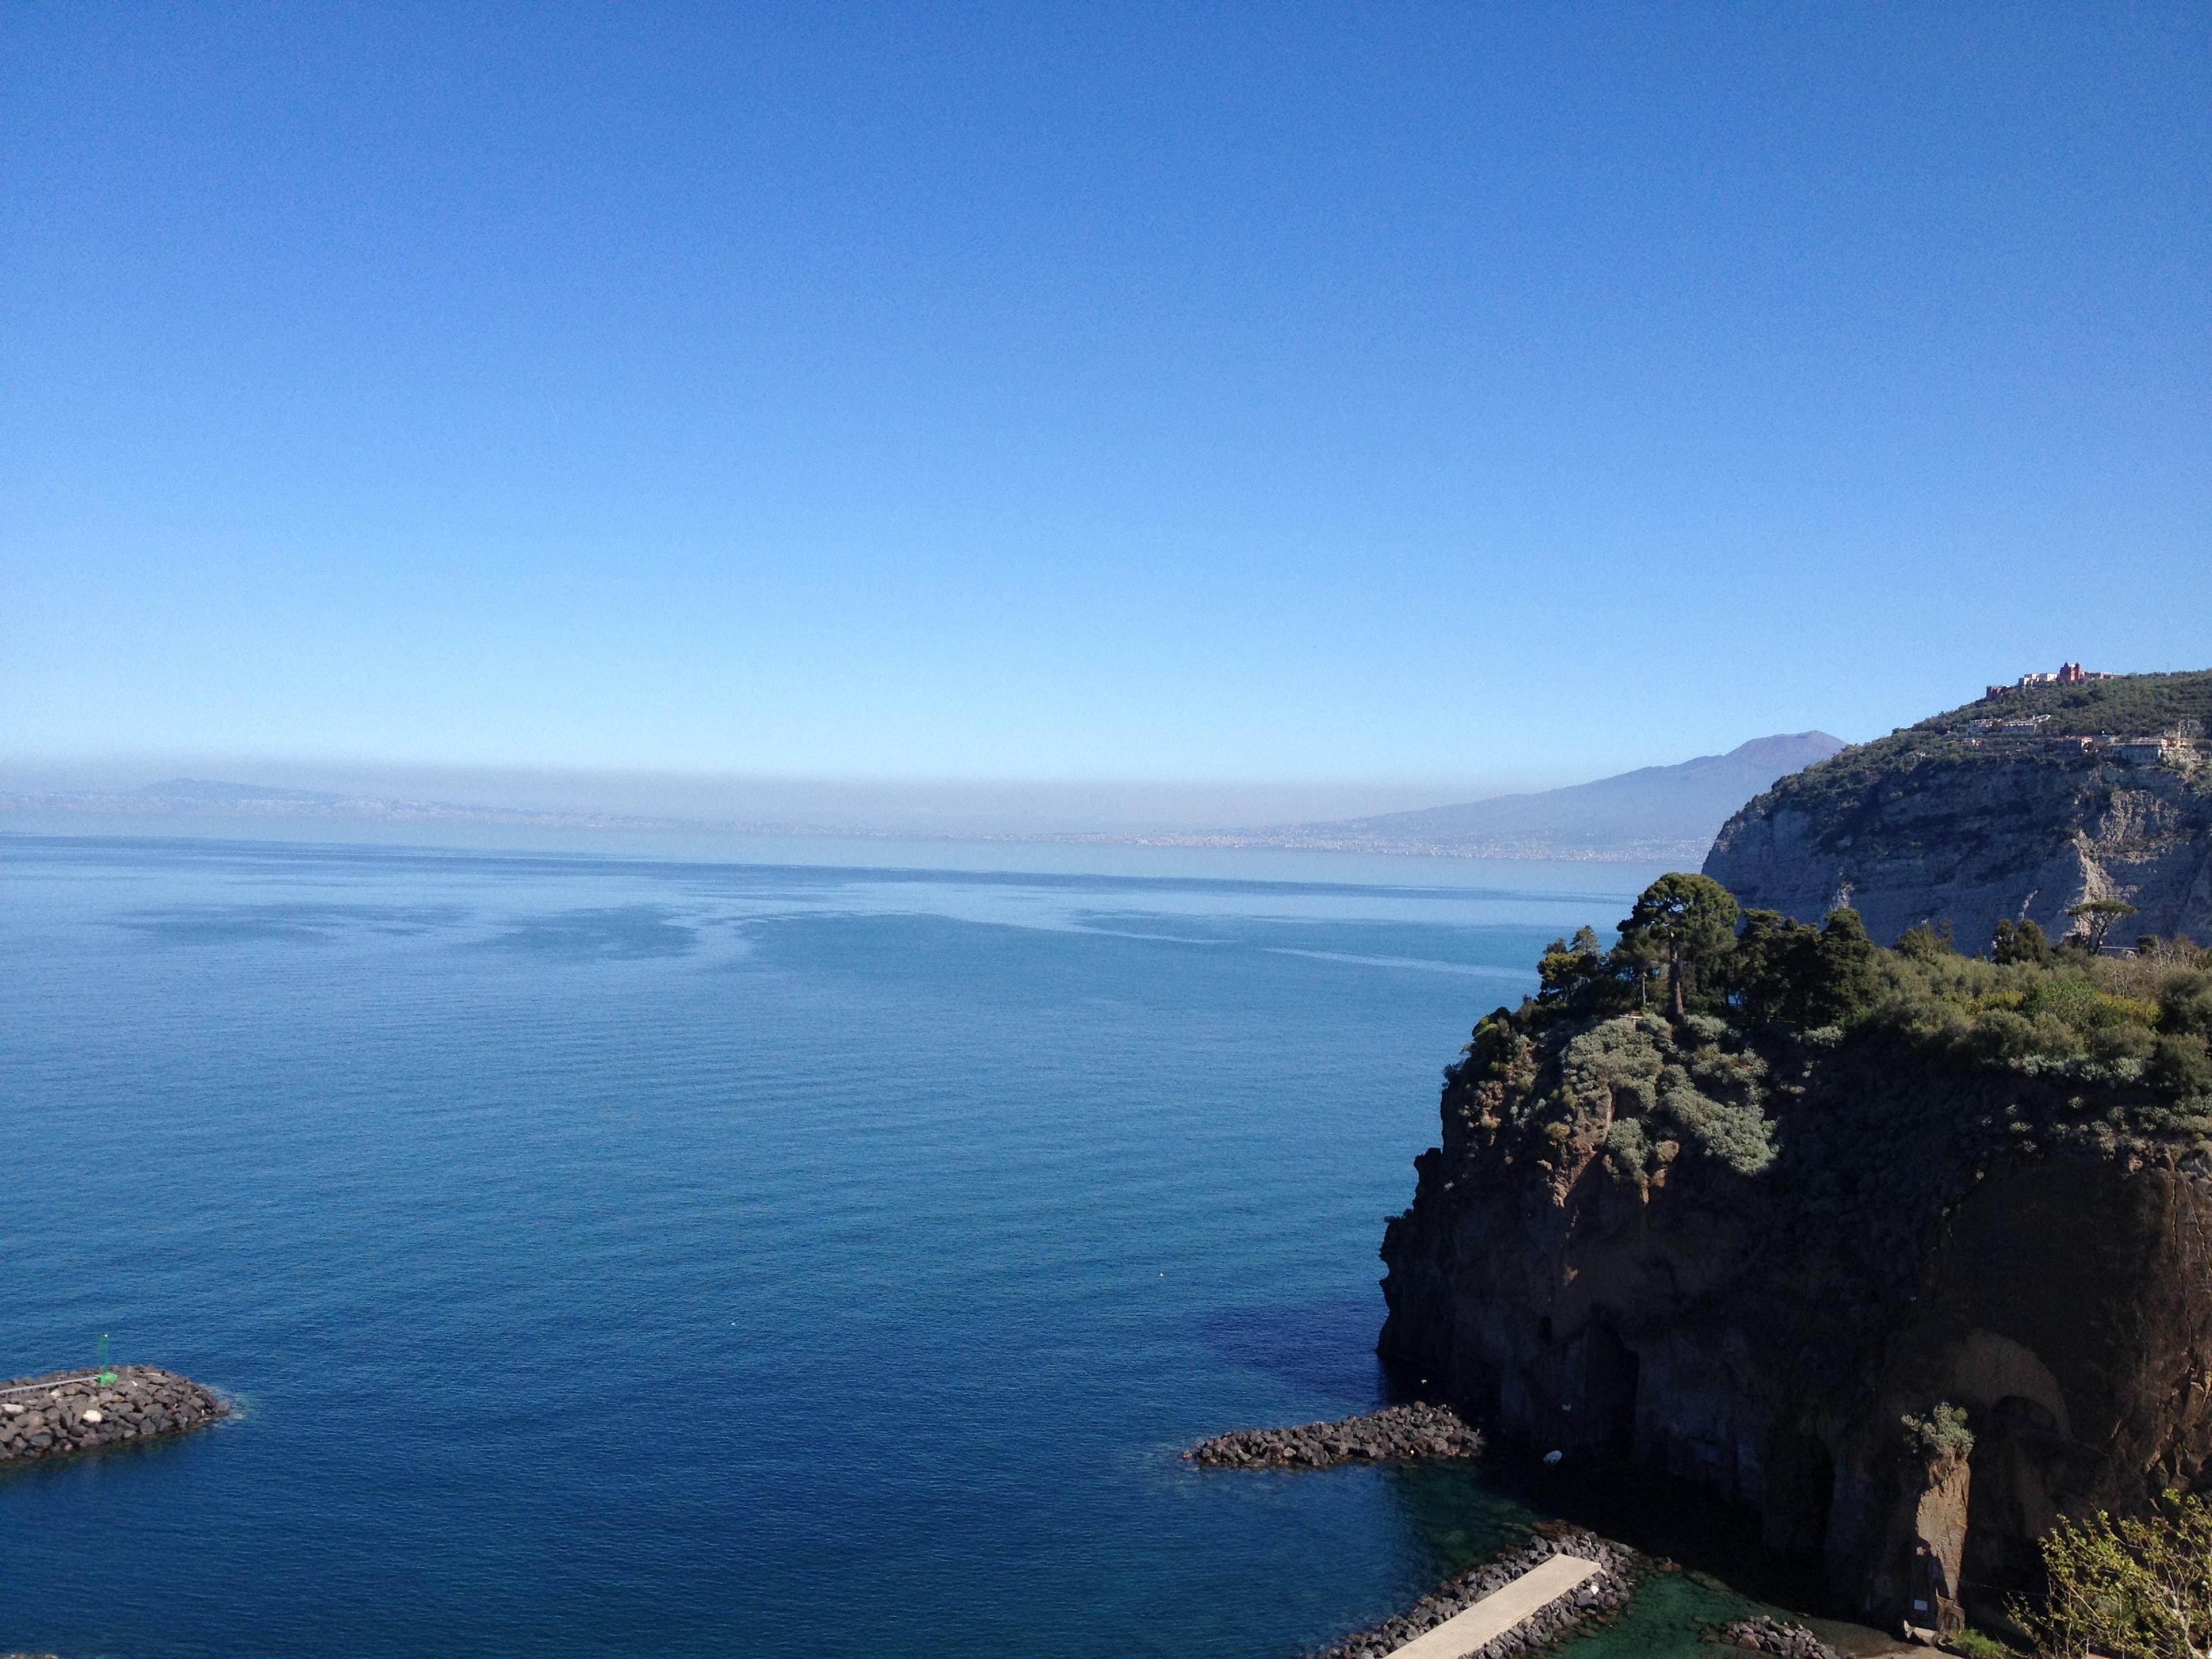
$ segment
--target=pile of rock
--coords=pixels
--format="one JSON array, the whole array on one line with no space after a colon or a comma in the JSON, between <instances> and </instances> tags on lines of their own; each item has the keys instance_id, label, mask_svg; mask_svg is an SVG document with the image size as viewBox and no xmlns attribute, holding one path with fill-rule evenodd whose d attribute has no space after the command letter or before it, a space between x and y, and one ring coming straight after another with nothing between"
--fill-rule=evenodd
<instances>
[{"instance_id":1,"label":"pile of rock","mask_svg":"<svg viewBox=\"0 0 2212 1659\"><path fill-rule=\"evenodd\" d=\"M58 1372L0 1384L0 1464L70 1454L198 1427L227 1415L228 1408L214 1394L186 1377L151 1366L118 1367L106 1373Z\"/></svg>"},{"instance_id":2,"label":"pile of rock","mask_svg":"<svg viewBox=\"0 0 2212 1659\"><path fill-rule=\"evenodd\" d=\"M1389 1407L1373 1414L1284 1428L1236 1431L1203 1441L1184 1455L1188 1459L1212 1468L1320 1468L1351 1461L1410 1460L1472 1457L1482 1451L1482 1436L1449 1407L1417 1403Z\"/></svg>"},{"instance_id":3,"label":"pile of rock","mask_svg":"<svg viewBox=\"0 0 2212 1659\"><path fill-rule=\"evenodd\" d=\"M1465 1659L1498 1659L1543 1647L1587 1619L1609 1619L1628 1603L1640 1558L1626 1547L1586 1532L1559 1528L1449 1581L1406 1613L1372 1629L1353 1634L1315 1656L1315 1659L1381 1659L1516 1580L1555 1554L1565 1553L1597 1563L1604 1571L1467 1656Z\"/></svg>"},{"instance_id":4,"label":"pile of rock","mask_svg":"<svg viewBox=\"0 0 2212 1659\"><path fill-rule=\"evenodd\" d=\"M1765 1615L1731 1621L1721 1627L1717 1638L1723 1644L1791 1659L1844 1659L1838 1650L1821 1642L1811 1630L1801 1625L1783 1622Z\"/></svg>"}]
</instances>

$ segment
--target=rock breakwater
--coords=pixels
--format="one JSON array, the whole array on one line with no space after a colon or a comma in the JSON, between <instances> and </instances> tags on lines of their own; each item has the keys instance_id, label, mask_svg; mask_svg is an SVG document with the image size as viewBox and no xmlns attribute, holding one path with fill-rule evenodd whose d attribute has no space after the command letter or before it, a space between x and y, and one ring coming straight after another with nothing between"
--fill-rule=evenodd
<instances>
[{"instance_id":1,"label":"rock breakwater","mask_svg":"<svg viewBox=\"0 0 2212 1659\"><path fill-rule=\"evenodd\" d=\"M1447 1407L1416 1403L1394 1407L1368 1415L1280 1428L1235 1431L1203 1441L1185 1454L1186 1459L1210 1468L1321 1468L1355 1461L1408 1461L1475 1456L1482 1450L1482 1436Z\"/></svg>"},{"instance_id":2,"label":"rock breakwater","mask_svg":"<svg viewBox=\"0 0 2212 1659\"><path fill-rule=\"evenodd\" d=\"M1406 1613L1320 1651L1312 1659L1381 1659L1518 1579L1554 1555L1567 1554L1597 1563L1604 1571L1467 1655L1465 1659L1498 1659L1540 1648L1584 1620L1609 1619L1627 1604L1642 1559L1627 1547L1589 1533L1563 1528L1534 1536L1527 1543L1453 1578Z\"/></svg>"},{"instance_id":3,"label":"rock breakwater","mask_svg":"<svg viewBox=\"0 0 2212 1659\"><path fill-rule=\"evenodd\" d=\"M1766 1616L1730 1621L1721 1627L1717 1638L1722 1644L1764 1653L1784 1656L1784 1659L1843 1659L1843 1656L1804 1626L1780 1621Z\"/></svg>"},{"instance_id":4,"label":"rock breakwater","mask_svg":"<svg viewBox=\"0 0 2212 1659\"><path fill-rule=\"evenodd\" d=\"M144 1440L204 1426L228 1414L228 1408L210 1390L180 1375L153 1367L131 1365L101 1373L58 1372L0 1383L0 1466L86 1451L103 1446Z\"/></svg>"}]
</instances>

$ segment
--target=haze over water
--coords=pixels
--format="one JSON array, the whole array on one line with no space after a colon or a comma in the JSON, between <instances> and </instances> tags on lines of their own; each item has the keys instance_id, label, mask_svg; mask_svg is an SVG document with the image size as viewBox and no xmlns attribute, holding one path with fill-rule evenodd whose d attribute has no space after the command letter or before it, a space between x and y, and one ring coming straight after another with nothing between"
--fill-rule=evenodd
<instances>
[{"instance_id":1,"label":"haze over water","mask_svg":"<svg viewBox=\"0 0 2212 1659\"><path fill-rule=\"evenodd\" d=\"M1583 921L1609 925L1648 872L1617 866L1402 866L1401 884L632 861L425 850L0 838L5 1021L0 1375L77 1362L108 1332L119 1358L170 1364L234 1393L243 1419L204 1435L0 1480L0 1644L137 1656L726 1654L788 1638L820 1654L1291 1656L1400 1607L1532 1518L1485 1473L1355 1469L1287 1476L1193 1472L1176 1454L1222 1427L1338 1415L1377 1404L1380 1228L1412 1193L1411 1158L1435 1139L1437 1075L1481 1011L1522 994L1540 942ZM1679 1588L1653 1600L1641 1651L1696 1650ZM1217 855L1221 876L1282 874L1282 861Z\"/></svg>"}]
</instances>

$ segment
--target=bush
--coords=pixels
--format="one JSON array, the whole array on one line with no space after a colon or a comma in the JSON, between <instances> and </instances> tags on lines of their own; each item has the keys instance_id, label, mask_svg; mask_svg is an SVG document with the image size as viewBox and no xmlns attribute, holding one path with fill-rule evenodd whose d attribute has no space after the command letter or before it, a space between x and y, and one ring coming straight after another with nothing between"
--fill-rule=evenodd
<instances>
[{"instance_id":1,"label":"bush","mask_svg":"<svg viewBox=\"0 0 2212 1659\"><path fill-rule=\"evenodd\" d=\"M1635 1118L1618 1118L1609 1127L1605 1141L1607 1164L1616 1179L1640 1188L1648 1184L1648 1170L1654 1160L1640 1121Z\"/></svg>"},{"instance_id":2,"label":"bush","mask_svg":"<svg viewBox=\"0 0 2212 1659\"><path fill-rule=\"evenodd\" d=\"M1942 1644L1946 1650L1966 1659L2014 1659L2014 1650L2004 1643L1979 1631L1963 1629L1944 1638Z\"/></svg>"},{"instance_id":3,"label":"bush","mask_svg":"<svg viewBox=\"0 0 2212 1659\"><path fill-rule=\"evenodd\" d=\"M2160 993L2158 1021L2160 1030L2172 1034L2193 1034L2202 1036L2212 1036L2212 977L2200 973L2183 973L2168 978Z\"/></svg>"},{"instance_id":4,"label":"bush","mask_svg":"<svg viewBox=\"0 0 2212 1659\"><path fill-rule=\"evenodd\" d=\"M1577 1104L1593 1111L1604 1105L1621 1115L1632 1115L1654 1105L1662 1060L1652 1035L1640 1019L1629 1015L1604 1021L1569 1042L1563 1060L1563 1076L1567 1093Z\"/></svg>"},{"instance_id":5,"label":"bush","mask_svg":"<svg viewBox=\"0 0 2212 1659\"><path fill-rule=\"evenodd\" d=\"M2042 1051L2038 1024L2020 1014L2005 1009L1996 1009L1983 1014L1973 1024L1966 1038L1966 1050L1972 1056L1984 1062L2003 1063L2019 1060Z\"/></svg>"},{"instance_id":6,"label":"bush","mask_svg":"<svg viewBox=\"0 0 2212 1659\"><path fill-rule=\"evenodd\" d=\"M2023 1000L2021 1011L2033 1019L2047 1014L2073 1031L2085 1035L2115 1025L2135 1024L2148 1030L2159 1017L2156 1006L2112 994L2091 979L2074 971L2044 974Z\"/></svg>"},{"instance_id":7,"label":"bush","mask_svg":"<svg viewBox=\"0 0 2212 1659\"><path fill-rule=\"evenodd\" d=\"M1923 962L1934 962L1956 955L1952 923L1947 919L1939 928L1926 921L1915 924L1899 936L1894 949L1899 955Z\"/></svg>"},{"instance_id":8,"label":"bush","mask_svg":"<svg viewBox=\"0 0 2212 1659\"><path fill-rule=\"evenodd\" d=\"M1900 1419L1909 1450L1932 1463L1946 1457L1963 1459L1971 1454L1974 1442L1965 1408L1948 1402L1938 1402L1924 1419L1907 1413Z\"/></svg>"},{"instance_id":9,"label":"bush","mask_svg":"<svg viewBox=\"0 0 2212 1659\"><path fill-rule=\"evenodd\" d=\"M2185 1100L2212 1092L2212 1057L2204 1037L2193 1033L2158 1037L2145 1069L2145 1079L2154 1086Z\"/></svg>"},{"instance_id":10,"label":"bush","mask_svg":"<svg viewBox=\"0 0 2212 1659\"><path fill-rule=\"evenodd\" d=\"M1771 1126L1755 1102L1738 1104L1712 1098L1694 1088L1686 1076L1670 1069L1660 1089L1657 1117L1677 1127L1698 1149L1741 1176L1758 1175L1773 1162L1775 1154Z\"/></svg>"},{"instance_id":11,"label":"bush","mask_svg":"<svg viewBox=\"0 0 2212 1659\"><path fill-rule=\"evenodd\" d=\"M2089 1050L2094 1058L2107 1064L2124 1060L2142 1061L2148 1060L2154 1050L2157 1040L2152 1032L2140 1025L2114 1025L2098 1031L2092 1039Z\"/></svg>"},{"instance_id":12,"label":"bush","mask_svg":"<svg viewBox=\"0 0 2212 1659\"><path fill-rule=\"evenodd\" d=\"M1996 923L1990 951L1990 959L2000 965L2046 965L2053 959L2053 949L2043 929L2034 921L2001 919Z\"/></svg>"},{"instance_id":13,"label":"bush","mask_svg":"<svg viewBox=\"0 0 2212 1659\"><path fill-rule=\"evenodd\" d=\"M2035 1654L2051 1659L2076 1659L2091 1650L2121 1659L2199 1659L2212 1650L2212 1504L2170 1492L2151 1516L2118 1520L2103 1512L2078 1522L2062 1519L2041 1541L2048 1590L2040 1603L2011 1602L2007 1611L2033 1638Z\"/></svg>"}]
</instances>

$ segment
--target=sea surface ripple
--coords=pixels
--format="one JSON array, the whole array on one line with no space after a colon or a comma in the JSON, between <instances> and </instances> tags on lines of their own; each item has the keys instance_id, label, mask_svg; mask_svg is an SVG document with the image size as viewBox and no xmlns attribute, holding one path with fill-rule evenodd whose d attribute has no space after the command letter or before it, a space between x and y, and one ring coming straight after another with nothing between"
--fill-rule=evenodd
<instances>
[{"instance_id":1,"label":"sea surface ripple","mask_svg":"<svg viewBox=\"0 0 2212 1659\"><path fill-rule=\"evenodd\" d=\"M1340 1415L1378 1402L1376 1244L1434 1133L1437 1077L1485 1009L1522 994L1544 939L1620 918L1644 871L1504 865L1427 884L1146 873L839 867L1 836L0 1376L80 1362L106 1333L118 1358L168 1364L231 1393L240 1419L194 1437L0 1479L0 1644L88 1656L729 1655L787 1640L815 1655L1286 1656L1392 1611L1512 1537L1533 1512L1480 1473L1356 1468L1292 1476L1194 1472L1178 1449L1224 1427Z\"/></svg>"}]
</instances>

